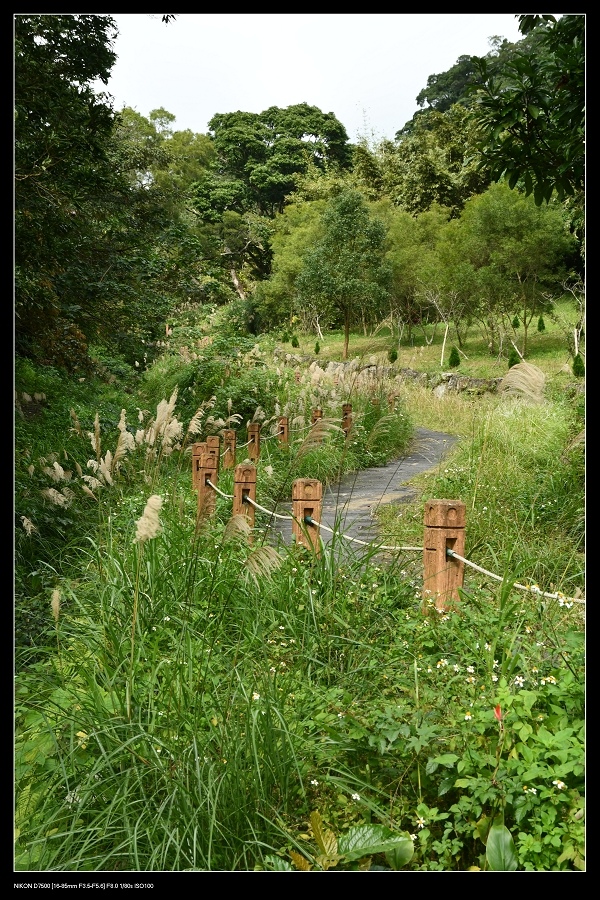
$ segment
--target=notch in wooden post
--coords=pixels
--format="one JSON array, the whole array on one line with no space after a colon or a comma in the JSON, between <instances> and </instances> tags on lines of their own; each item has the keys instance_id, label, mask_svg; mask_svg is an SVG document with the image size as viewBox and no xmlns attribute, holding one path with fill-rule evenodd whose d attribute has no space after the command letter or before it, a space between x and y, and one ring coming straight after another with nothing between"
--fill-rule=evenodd
<instances>
[{"instance_id":1,"label":"notch in wooden post","mask_svg":"<svg viewBox=\"0 0 600 900\"><path fill-rule=\"evenodd\" d=\"M313 550L317 557L321 552L320 525L322 510L322 485L320 481L313 479L296 479L292 486L292 536L296 543Z\"/></svg>"},{"instance_id":2,"label":"notch in wooden post","mask_svg":"<svg viewBox=\"0 0 600 900\"><path fill-rule=\"evenodd\" d=\"M352 416L352 404L348 403L342 404L342 424L341 426L347 439L351 430L353 421Z\"/></svg>"},{"instance_id":3,"label":"notch in wooden post","mask_svg":"<svg viewBox=\"0 0 600 900\"><path fill-rule=\"evenodd\" d=\"M278 434L279 444L282 446L288 446L289 442L289 419L285 416L280 416L278 422L279 427Z\"/></svg>"},{"instance_id":4,"label":"notch in wooden post","mask_svg":"<svg viewBox=\"0 0 600 900\"><path fill-rule=\"evenodd\" d=\"M255 518L255 507L248 500L256 501L256 466L246 463L242 463L235 466L234 479L234 490L232 512L232 516L241 515L246 517L251 528L254 528ZM251 532L249 538L249 542L252 543L253 537Z\"/></svg>"},{"instance_id":5,"label":"notch in wooden post","mask_svg":"<svg viewBox=\"0 0 600 900\"><path fill-rule=\"evenodd\" d=\"M219 470L220 460L220 445L221 441L219 435L212 435L206 437L207 452L216 458L217 466L217 471Z\"/></svg>"},{"instance_id":6,"label":"notch in wooden post","mask_svg":"<svg viewBox=\"0 0 600 900\"><path fill-rule=\"evenodd\" d=\"M248 458L256 460L260 457L260 423L255 422L249 424L247 430L247 435L249 443L248 446Z\"/></svg>"},{"instance_id":7,"label":"notch in wooden post","mask_svg":"<svg viewBox=\"0 0 600 900\"><path fill-rule=\"evenodd\" d=\"M223 457L223 469L235 468L236 446L236 433L234 429L225 429L223 432L224 452Z\"/></svg>"},{"instance_id":8,"label":"notch in wooden post","mask_svg":"<svg viewBox=\"0 0 600 900\"><path fill-rule=\"evenodd\" d=\"M428 601L433 600L436 610L445 611L460 600L458 589L463 587L464 573L464 563L449 556L446 551L451 550L464 557L466 508L462 501L441 499L428 501L425 506L424 525L424 566L422 599L424 612L428 607Z\"/></svg>"},{"instance_id":9,"label":"notch in wooden post","mask_svg":"<svg viewBox=\"0 0 600 900\"><path fill-rule=\"evenodd\" d=\"M207 451L207 446L206 442L197 442L192 445L192 486L194 490L198 490L198 476L200 465L201 455Z\"/></svg>"},{"instance_id":10,"label":"notch in wooden post","mask_svg":"<svg viewBox=\"0 0 600 900\"><path fill-rule=\"evenodd\" d=\"M212 482L212 485L217 486L218 478L218 457L205 451L200 458L200 464L198 470L198 475L197 488L198 492L197 521L199 521L210 516L214 513L216 502L216 493L208 482Z\"/></svg>"}]
</instances>

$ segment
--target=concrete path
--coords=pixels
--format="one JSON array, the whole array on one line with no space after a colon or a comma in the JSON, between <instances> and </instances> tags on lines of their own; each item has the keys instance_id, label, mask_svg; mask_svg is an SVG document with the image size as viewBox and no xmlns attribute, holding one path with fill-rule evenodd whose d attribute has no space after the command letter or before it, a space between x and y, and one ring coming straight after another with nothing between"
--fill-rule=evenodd
<instances>
[{"instance_id":1,"label":"concrete path","mask_svg":"<svg viewBox=\"0 0 600 900\"><path fill-rule=\"evenodd\" d=\"M345 476L340 482L326 488L324 495L321 523L360 540L369 542L377 540L376 512L382 505L406 502L415 496L416 490L408 486L408 482L420 474L435 468L459 438L451 435L417 427L413 441L407 456L393 461L384 466L365 469ZM292 541L291 520L272 519L272 533L274 544L281 542L289 545ZM291 514L291 502L279 504L275 512L284 515ZM344 545L356 552L360 545L349 541L337 540L337 546ZM320 534L324 544L329 544L334 536L323 528Z\"/></svg>"}]
</instances>

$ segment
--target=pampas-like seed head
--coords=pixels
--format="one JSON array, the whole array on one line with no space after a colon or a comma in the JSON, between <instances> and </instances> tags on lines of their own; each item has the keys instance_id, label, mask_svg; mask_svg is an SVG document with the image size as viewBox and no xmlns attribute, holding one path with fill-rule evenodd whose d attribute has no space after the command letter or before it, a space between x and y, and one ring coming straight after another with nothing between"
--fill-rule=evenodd
<instances>
[{"instance_id":1,"label":"pampas-like seed head","mask_svg":"<svg viewBox=\"0 0 600 900\"><path fill-rule=\"evenodd\" d=\"M542 370L524 361L511 367L500 383L498 389L498 393L519 394L536 403L542 403L546 377Z\"/></svg>"},{"instance_id":2,"label":"pampas-like seed head","mask_svg":"<svg viewBox=\"0 0 600 900\"><path fill-rule=\"evenodd\" d=\"M59 616L60 612L60 604L61 594L59 590L55 589L52 593L51 598L51 607L55 622L58 623Z\"/></svg>"},{"instance_id":3,"label":"pampas-like seed head","mask_svg":"<svg viewBox=\"0 0 600 900\"><path fill-rule=\"evenodd\" d=\"M153 495L148 498L142 517L136 523L136 533L135 542L145 542L146 540L155 538L160 531L161 527L158 515L162 505L162 498L157 495Z\"/></svg>"},{"instance_id":4,"label":"pampas-like seed head","mask_svg":"<svg viewBox=\"0 0 600 900\"><path fill-rule=\"evenodd\" d=\"M268 545L263 545L258 547L250 553L246 559L245 571L246 577L251 576L258 587L260 579L269 579L274 572L281 566L283 559L274 548Z\"/></svg>"},{"instance_id":5,"label":"pampas-like seed head","mask_svg":"<svg viewBox=\"0 0 600 900\"><path fill-rule=\"evenodd\" d=\"M37 527L27 517L23 515L21 518L22 524L27 536L30 536L33 531L37 531Z\"/></svg>"},{"instance_id":6,"label":"pampas-like seed head","mask_svg":"<svg viewBox=\"0 0 600 900\"><path fill-rule=\"evenodd\" d=\"M237 514L230 518L225 528L223 535L224 542L237 542L241 538L247 543L252 531L247 517L242 514Z\"/></svg>"}]
</instances>

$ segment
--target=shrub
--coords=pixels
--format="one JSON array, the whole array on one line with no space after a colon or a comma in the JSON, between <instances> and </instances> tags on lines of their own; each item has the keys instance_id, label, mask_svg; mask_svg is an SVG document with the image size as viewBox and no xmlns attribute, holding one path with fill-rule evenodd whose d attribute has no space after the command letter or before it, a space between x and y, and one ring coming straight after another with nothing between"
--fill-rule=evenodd
<instances>
[{"instance_id":1,"label":"shrub","mask_svg":"<svg viewBox=\"0 0 600 900\"><path fill-rule=\"evenodd\" d=\"M320 345L318 341L315 343L314 352L317 356L320 352Z\"/></svg>"},{"instance_id":2,"label":"shrub","mask_svg":"<svg viewBox=\"0 0 600 900\"><path fill-rule=\"evenodd\" d=\"M544 320L542 316L540 316L538 320L537 327L537 331L540 332L544 332L545 330L545 324Z\"/></svg>"},{"instance_id":3,"label":"shrub","mask_svg":"<svg viewBox=\"0 0 600 900\"><path fill-rule=\"evenodd\" d=\"M453 346L450 353L449 362L450 367L454 368L460 366L460 359L459 354L457 348Z\"/></svg>"},{"instance_id":4,"label":"shrub","mask_svg":"<svg viewBox=\"0 0 600 900\"><path fill-rule=\"evenodd\" d=\"M510 353L508 361L508 368L512 368L515 365L519 364L522 361L517 351L513 348Z\"/></svg>"},{"instance_id":5,"label":"shrub","mask_svg":"<svg viewBox=\"0 0 600 900\"><path fill-rule=\"evenodd\" d=\"M580 378L584 377L585 371L585 367L581 356L578 352L574 358L572 368L574 376Z\"/></svg>"},{"instance_id":6,"label":"shrub","mask_svg":"<svg viewBox=\"0 0 600 900\"><path fill-rule=\"evenodd\" d=\"M520 326L520 321L516 314L512 321L512 327L517 330Z\"/></svg>"},{"instance_id":7,"label":"shrub","mask_svg":"<svg viewBox=\"0 0 600 900\"><path fill-rule=\"evenodd\" d=\"M293 334L291 338L291 343L292 347L297 348L299 347L299 340L296 334Z\"/></svg>"},{"instance_id":8,"label":"shrub","mask_svg":"<svg viewBox=\"0 0 600 900\"><path fill-rule=\"evenodd\" d=\"M397 361L398 357L398 353L396 349L394 348L393 348L388 351L388 358L389 362L393 364Z\"/></svg>"}]
</instances>

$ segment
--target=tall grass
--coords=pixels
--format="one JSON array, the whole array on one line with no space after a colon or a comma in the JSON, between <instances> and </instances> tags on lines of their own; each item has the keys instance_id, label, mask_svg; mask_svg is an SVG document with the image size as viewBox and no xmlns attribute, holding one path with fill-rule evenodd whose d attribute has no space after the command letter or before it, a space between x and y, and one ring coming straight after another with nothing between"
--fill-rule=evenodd
<instances>
[{"instance_id":1,"label":"tall grass","mask_svg":"<svg viewBox=\"0 0 600 900\"><path fill-rule=\"evenodd\" d=\"M314 371L301 381L254 373L277 384L276 409L264 412L257 499L267 508L289 494L292 479L304 475L331 482L346 472L405 452L415 423L462 437L454 451L435 471L416 480L418 503L379 510L385 544L421 544L423 499L437 496L463 499L467 507L467 557L506 577L503 586L469 572L458 611L423 616L418 566L400 552L384 558L374 550L338 553L338 534L317 558L300 546L272 548L259 513L252 543L244 523L232 522L230 500L217 496L215 514L198 528L189 445L236 411L233 403L195 396L192 431L178 412L176 381L134 432L116 412L110 430L90 413L69 440L70 480L54 481L50 448L36 447L20 476L19 510L38 530L20 529L17 563L23 617L33 597L39 600L32 648L18 649L15 703L16 869L39 871L206 871L266 868L302 845L315 809L336 830L374 822L416 834L413 867L430 870L484 867L485 849L472 837L478 822L502 809L524 868L581 868L582 832L581 724L583 716L582 607L549 602L510 587L518 577L571 595L583 586L583 454L577 408L559 392L532 406L518 398L489 395L476 399L396 385L393 411L384 377L363 392L356 382L313 380ZM493 709L506 709L514 754L505 760L498 757ZM269 437L271 412L295 416L289 449ZM75 492L68 506L35 499L49 484ZM355 428L349 439L340 432L341 401L354 402ZM541 727L558 743L555 755L536 757ZM325 425L310 433L310 413L317 404L325 411ZM468 787L457 786L463 760L473 767ZM220 472L219 487L230 495L233 472ZM524 766L529 753L535 755L538 776ZM143 525L152 496L157 517Z\"/></svg>"}]
</instances>

